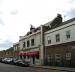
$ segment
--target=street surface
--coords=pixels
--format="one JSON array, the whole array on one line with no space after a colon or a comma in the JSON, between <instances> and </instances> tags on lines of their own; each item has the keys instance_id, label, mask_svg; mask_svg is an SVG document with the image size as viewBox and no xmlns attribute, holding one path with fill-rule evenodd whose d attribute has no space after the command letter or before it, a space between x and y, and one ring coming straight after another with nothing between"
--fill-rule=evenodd
<instances>
[{"instance_id":1,"label":"street surface","mask_svg":"<svg viewBox=\"0 0 75 72\"><path fill-rule=\"evenodd\" d=\"M12 65L1 63L0 64L0 72L66 72L68 71L64 71L52 70L40 68L28 67L23 67Z\"/></svg>"}]
</instances>

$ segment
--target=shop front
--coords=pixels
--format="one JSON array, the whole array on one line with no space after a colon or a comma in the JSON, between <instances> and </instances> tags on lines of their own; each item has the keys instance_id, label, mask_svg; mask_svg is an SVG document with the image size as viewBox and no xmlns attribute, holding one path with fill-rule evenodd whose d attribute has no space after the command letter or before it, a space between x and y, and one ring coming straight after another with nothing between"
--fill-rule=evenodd
<instances>
[{"instance_id":1,"label":"shop front","mask_svg":"<svg viewBox=\"0 0 75 72\"><path fill-rule=\"evenodd\" d=\"M35 51L31 52L24 52L17 54L19 55L19 59L26 60L26 61L30 61L31 66L32 65L36 64L37 66L39 63L39 51Z\"/></svg>"}]
</instances>

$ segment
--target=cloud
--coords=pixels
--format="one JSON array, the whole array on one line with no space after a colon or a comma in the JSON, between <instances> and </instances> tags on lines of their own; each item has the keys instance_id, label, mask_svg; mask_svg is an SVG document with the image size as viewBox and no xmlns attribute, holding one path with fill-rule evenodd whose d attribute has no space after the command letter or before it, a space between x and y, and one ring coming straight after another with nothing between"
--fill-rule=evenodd
<instances>
[{"instance_id":1,"label":"cloud","mask_svg":"<svg viewBox=\"0 0 75 72\"><path fill-rule=\"evenodd\" d=\"M74 8L70 10L67 14L71 17L75 17L75 8Z\"/></svg>"},{"instance_id":2,"label":"cloud","mask_svg":"<svg viewBox=\"0 0 75 72\"><path fill-rule=\"evenodd\" d=\"M73 4L74 2L75 4L75 0L69 0L69 3Z\"/></svg>"},{"instance_id":3,"label":"cloud","mask_svg":"<svg viewBox=\"0 0 75 72\"><path fill-rule=\"evenodd\" d=\"M12 46L13 42L12 44L12 41L8 40L3 41L5 42L0 43L0 50L6 49Z\"/></svg>"},{"instance_id":4,"label":"cloud","mask_svg":"<svg viewBox=\"0 0 75 72\"><path fill-rule=\"evenodd\" d=\"M0 13L1 14L2 14L1 10Z\"/></svg>"},{"instance_id":5,"label":"cloud","mask_svg":"<svg viewBox=\"0 0 75 72\"><path fill-rule=\"evenodd\" d=\"M4 23L2 19L0 19L0 24L3 25L4 25Z\"/></svg>"},{"instance_id":6,"label":"cloud","mask_svg":"<svg viewBox=\"0 0 75 72\"><path fill-rule=\"evenodd\" d=\"M72 9L66 12L65 13L64 15L66 20L71 18L75 17L75 8L72 8Z\"/></svg>"},{"instance_id":7,"label":"cloud","mask_svg":"<svg viewBox=\"0 0 75 72\"><path fill-rule=\"evenodd\" d=\"M10 12L10 14L15 15L19 12L16 10L14 10Z\"/></svg>"}]
</instances>

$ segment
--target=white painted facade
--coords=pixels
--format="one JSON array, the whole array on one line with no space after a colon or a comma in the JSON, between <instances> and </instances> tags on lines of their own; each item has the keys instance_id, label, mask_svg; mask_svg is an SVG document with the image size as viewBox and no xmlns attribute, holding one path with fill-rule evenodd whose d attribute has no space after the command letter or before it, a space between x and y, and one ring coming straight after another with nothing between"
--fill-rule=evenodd
<instances>
[{"instance_id":1,"label":"white painted facade","mask_svg":"<svg viewBox=\"0 0 75 72\"><path fill-rule=\"evenodd\" d=\"M75 21L74 21L72 22L71 22L67 24L60 26L54 29L48 31L44 33L45 37L44 36L45 42L45 46L48 46L58 44L65 43L73 41L75 41ZM60 41L58 42L56 42L56 36L55 38L56 34L60 34ZM70 39L67 39L66 36L66 31L70 31ZM51 42L52 43L48 44L48 40L49 36L51 40Z\"/></svg>"},{"instance_id":2,"label":"white painted facade","mask_svg":"<svg viewBox=\"0 0 75 72\"><path fill-rule=\"evenodd\" d=\"M14 51L19 51L20 47L19 46L19 42L17 42L13 44Z\"/></svg>"},{"instance_id":3,"label":"white painted facade","mask_svg":"<svg viewBox=\"0 0 75 72\"><path fill-rule=\"evenodd\" d=\"M20 49L23 49L23 42L25 42L26 44L25 50L26 49L32 48L39 47L40 43L41 45L41 42L40 38L41 40L40 32L41 31L37 32L36 34L28 35L30 36L25 36L21 39L20 40ZM34 39L34 46L31 46L31 38L32 39ZM28 48L27 46L27 42L29 39L30 43L30 46Z\"/></svg>"},{"instance_id":4,"label":"white painted facade","mask_svg":"<svg viewBox=\"0 0 75 72\"><path fill-rule=\"evenodd\" d=\"M40 49L41 41L41 31L40 30L36 32L29 35L23 36L22 36L19 41L20 45L20 50L22 51L19 51L23 53L24 51L25 53L32 52L39 51L39 53L40 54ZM33 65L33 58L32 57L28 58L27 59L27 55L25 60L30 61L30 64ZM41 55L39 55L39 59L38 60L35 56L35 64L39 65L40 63L40 56ZM32 46L31 44L31 39L34 39L34 45ZM29 41L30 42L30 46L28 48L27 45L27 41ZM25 47L23 49L23 42L25 42Z\"/></svg>"},{"instance_id":5,"label":"white painted facade","mask_svg":"<svg viewBox=\"0 0 75 72\"><path fill-rule=\"evenodd\" d=\"M73 21L67 24L62 25L53 29L51 29L45 32L43 31L44 27L43 29L44 26L43 25L39 26L42 28L36 32L34 32L31 34L23 36L20 36L19 42L20 46L20 52L26 52L27 53L28 52L39 51L39 59L35 58L35 64L39 65L40 63L40 65L44 64L44 60L45 56L44 45L46 47L47 46L60 44L70 42L75 41L75 21ZM59 34L60 36L60 41L58 42L56 42L56 34ZM30 64L33 64L33 58L32 57L28 58L27 57L26 55L26 60L28 60L32 63ZM66 32L69 31L70 31L70 37L68 40L66 37ZM32 46L31 44L31 39L34 39L34 45ZM30 46L28 48L27 45L27 41L29 41L30 42ZM52 40L51 41L50 45L49 43L48 45L48 39ZM23 47L23 43L25 42L25 47ZM48 24L49 26L49 23Z\"/></svg>"}]
</instances>

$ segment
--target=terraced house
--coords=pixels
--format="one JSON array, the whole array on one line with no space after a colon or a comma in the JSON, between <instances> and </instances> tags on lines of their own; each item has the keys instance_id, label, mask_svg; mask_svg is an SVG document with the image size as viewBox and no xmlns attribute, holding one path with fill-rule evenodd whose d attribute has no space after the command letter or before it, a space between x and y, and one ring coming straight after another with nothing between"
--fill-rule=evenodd
<instances>
[{"instance_id":1,"label":"terraced house","mask_svg":"<svg viewBox=\"0 0 75 72\"><path fill-rule=\"evenodd\" d=\"M0 58L11 57L9 58L14 57L14 52L13 47L11 47L6 50L4 50L0 51Z\"/></svg>"},{"instance_id":2,"label":"terraced house","mask_svg":"<svg viewBox=\"0 0 75 72\"><path fill-rule=\"evenodd\" d=\"M35 28L32 27L32 25L29 32L26 32L28 33L24 36L20 36L20 41L19 39L20 46L20 50L21 50L19 54L21 58L26 60L29 61L30 61L31 65L36 64L38 64L39 66L40 62L40 52L41 38L41 27Z\"/></svg>"},{"instance_id":3,"label":"terraced house","mask_svg":"<svg viewBox=\"0 0 75 72\"><path fill-rule=\"evenodd\" d=\"M20 51L20 49L19 42L17 42L13 44L14 53L14 57L17 57Z\"/></svg>"},{"instance_id":4,"label":"terraced house","mask_svg":"<svg viewBox=\"0 0 75 72\"><path fill-rule=\"evenodd\" d=\"M46 59L46 64L49 65L65 66L75 66L75 18L73 18L64 22L60 23L59 24L55 22L50 23L56 25L58 24L58 27L57 25L56 28L52 28L52 26L51 24L51 29L48 31L44 33L45 38L44 36L45 42L45 53L46 57L45 61Z\"/></svg>"},{"instance_id":5,"label":"terraced house","mask_svg":"<svg viewBox=\"0 0 75 72\"><path fill-rule=\"evenodd\" d=\"M20 58L25 60L30 61L31 65L50 65L57 66L55 65L60 66L75 66L75 61L74 63L75 57L74 59L75 51L75 30L74 32L75 28L75 18L73 18L64 22L62 22L62 18L60 14L58 14L57 17L56 17L51 21L43 25L38 26L40 27L35 28L32 26L30 27L30 31L28 32L27 33L25 36L20 36L19 43L20 47L20 51L19 54Z\"/></svg>"}]
</instances>

